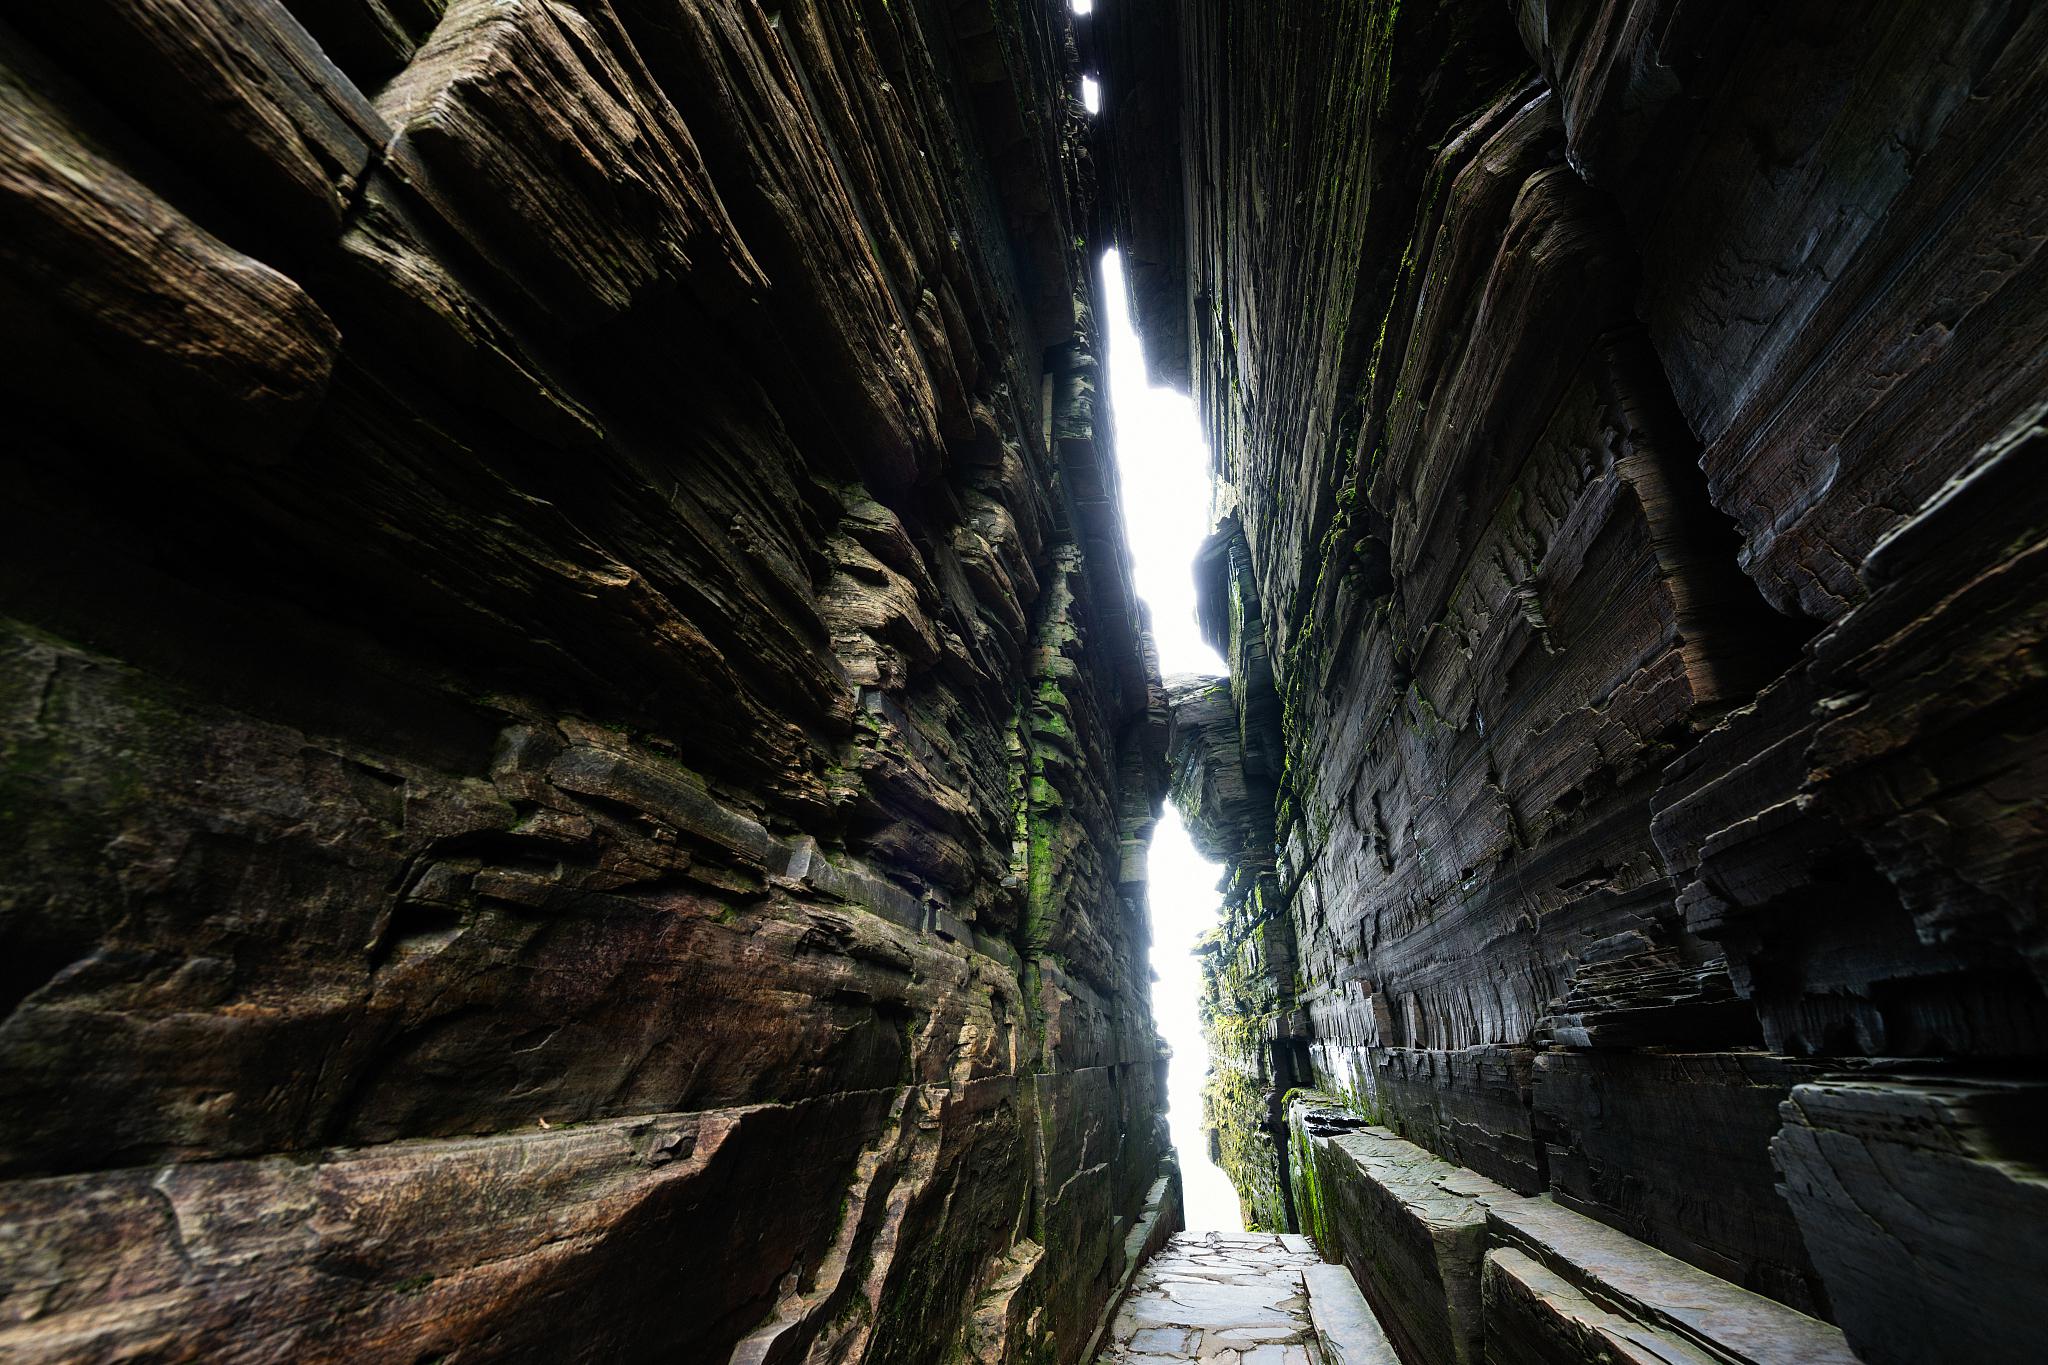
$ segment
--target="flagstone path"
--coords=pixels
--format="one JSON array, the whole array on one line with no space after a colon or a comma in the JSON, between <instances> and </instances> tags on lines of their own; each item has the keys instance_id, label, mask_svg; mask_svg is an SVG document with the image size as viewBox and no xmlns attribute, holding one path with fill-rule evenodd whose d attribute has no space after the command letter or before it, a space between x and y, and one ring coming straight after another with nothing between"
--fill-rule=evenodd
<instances>
[{"instance_id":1,"label":"flagstone path","mask_svg":"<svg viewBox=\"0 0 2048 1365\"><path fill-rule=\"evenodd\" d=\"M1097 1358L1098 1365L1164 1365L1168 1362L1200 1361L1207 1365L1330 1365L1318 1347L1303 1278L1304 1271L1322 1264L1307 1238L1291 1235L1209 1233L1179 1233L1140 1271L1113 1322L1109 1341Z\"/></svg>"}]
</instances>

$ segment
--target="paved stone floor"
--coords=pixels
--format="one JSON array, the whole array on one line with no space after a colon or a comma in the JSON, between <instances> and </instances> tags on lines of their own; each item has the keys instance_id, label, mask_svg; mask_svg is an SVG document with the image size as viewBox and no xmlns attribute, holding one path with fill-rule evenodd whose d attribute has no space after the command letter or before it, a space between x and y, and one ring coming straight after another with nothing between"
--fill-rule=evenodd
<instances>
[{"instance_id":1,"label":"paved stone floor","mask_svg":"<svg viewBox=\"0 0 2048 1365\"><path fill-rule=\"evenodd\" d=\"M1200 1361L1207 1365L1324 1365L1315 1343L1302 1277L1303 1268L1319 1264L1319 1258L1302 1236L1209 1233L1179 1233L1140 1271L1113 1324L1109 1343L1097 1357L1098 1365L1162 1365L1166 1362Z\"/></svg>"}]
</instances>

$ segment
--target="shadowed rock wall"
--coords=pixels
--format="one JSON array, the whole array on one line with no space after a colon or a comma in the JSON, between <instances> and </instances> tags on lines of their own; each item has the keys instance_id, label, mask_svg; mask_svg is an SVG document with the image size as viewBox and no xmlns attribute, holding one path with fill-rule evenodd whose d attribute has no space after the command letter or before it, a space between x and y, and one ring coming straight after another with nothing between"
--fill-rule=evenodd
<instances>
[{"instance_id":1,"label":"shadowed rock wall","mask_svg":"<svg viewBox=\"0 0 2048 1365\"><path fill-rule=\"evenodd\" d=\"M1106 111L1135 301L1159 363L1198 397L1224 484L1224 522L1208 561L1208 630L1234 663L1229 707L1195 684L1177 715L1176 788L1212 848L1238 850L1212 1008L1238 1098L1212 1112L1222 1150L1272 1162L1235 1173L1255 1217L1285 1217L1283 1090L1313 1080L1380 1125L1515 1192L1540 1193L1724 1278L1840 1324L1870 1360L1931 1359L1966 1338L1979 1359L2026 1359L2040 1326L2039 1287L1966 1251L2039 1226L2041 1067L2048 1040L2041 889L2048 856L2048 731L2042 723L2048 488L2039 477L2047 399L2048 11L2011 1L1695 5L1662 0L1233 5L1187 0L1171 25L1115 3ZM1272 816L1211 798L1268 783ZM2034 1307L1988 1323L1971 1304L1988 1293Z\"/></svg>"},{"instance_id":2,"label":"shadowed rock wall","mask_svg":"<svg viewBox=\"0 0 2048 1365\"><path fill-rule=\"evenodd\" d=\"M1178 1225L1147 992L1143 852L1164 785L1164 705L1125 565L1092 316L1093 176L1066 6L905 0L760 6L723 0L85 0L15 10L0 31L0 310L10 422L0 514L0 980L0 1353L14 1359L1075 1361L1146 1236Z\"/></svg>"}]
</instances>

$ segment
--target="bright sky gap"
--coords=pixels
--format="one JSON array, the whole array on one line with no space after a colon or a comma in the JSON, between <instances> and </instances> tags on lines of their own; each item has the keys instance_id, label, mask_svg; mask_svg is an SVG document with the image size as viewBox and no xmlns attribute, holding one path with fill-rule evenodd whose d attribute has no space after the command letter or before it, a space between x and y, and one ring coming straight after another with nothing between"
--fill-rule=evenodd
<instances>
[{"instance_id":1,"label":"bright sky gap","mask_svg":"<svg viewBox=\"0 0 2048 1365\"><path fill-rule=\"evenodd\" d=\"M1138 593L1149 606L1162 672L1223 674L1226 665L1200 634L1195 619L1194 557L1209 528L1212 495L1209 462L1191 398L1151 384L1128 310L1120 259L1114 250L1103 255L1101 292L1122 498ZM1169 1072L1169 1121L1182 1168L1188 1229L1242 1231L1238 1199L1225 1174L1210 1160L1201 1122L1201 1091L1209 1057L1199 1022L1200 969L1192 946L1218 920L1220 867L1201 858L1170 804L1154 835L1149 856L1154 1019L1174 1053Z\"/></svg>"}]
</instances>

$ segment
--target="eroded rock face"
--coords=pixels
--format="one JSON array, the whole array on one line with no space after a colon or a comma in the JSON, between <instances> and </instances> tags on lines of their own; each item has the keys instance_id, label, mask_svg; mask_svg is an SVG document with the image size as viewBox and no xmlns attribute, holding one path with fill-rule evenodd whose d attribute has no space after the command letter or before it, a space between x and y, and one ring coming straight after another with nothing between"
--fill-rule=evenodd
<instances>
[{"instance_id":1,"label":"eroded rock face","mask_svg":"<svg viewBox=\"0 0 2048 1365\"><path fill-rule=\"evenodd\" d=\"M868 5L782 9L692 0L85 0L11 15L0 37L0 264L9 405L0 645L0 932L7 984L0 1050L0 1355L38 1359L1074 1361L1145 1246L1178 1225L1147 996L1143 851L1165 787L1165 705L1126 570L1107 424L1095 413L1094 190L1066 6Z\"/></svg>"},{"instance_id":2,"label":"eroded rock face","mask_svg":"<svg viewBox=\"0 0 2048 1365\"><path fill-rule=\"evenodd\" d=\"M1225 1149L1273 1142L1277 1094L1303 1070L1373 1121L1521 1194L1543 1194L1707 1271L1842 1326L1859 1350L1887 1351L1883 1258L1943 1259L1939 1236L1907 1222L1888 1251L1853 1231L1877 1184L1821 1179L1819 1153L1854 1141L1934 1208L2039 1179L2038 1153L1963 1141L1952 1161L1902 1157L1881 1123L1823 1103L1849 1075L1872 1113L1917 1111L1923 1072L2009 1076L2048 1055L2039 894L2044 844L2041 547L2048 532L2040 469L2048 313L2041 219L2048 13L2006 0L1867 8L1824 1L1703 6L1652 0L1476 6L1407 3L1346 8L1189 4L1171 34L1115 9L1107 111L1118 156L1174 160L1114 169L1120 195L1180 192L1185 212L1122 208L1141 323L1199 400L1222 475L1232 570L1214 572L1208 630L1234 662L1239 721L1270 691L1277 733L1271 849L1245 841L1232 886L1270 888L1225 927L1212 1032L1253 1042L1224 1072L1264 1092L1215 1112ZM1462 1288L1473 1336L1488 1313L1529 1338L1487 1358L1573 1358L1609 1329L1544 1267L1506 1255ZM1969 1317L1981 1359L2026 1359L2031 1335L1951 1297L1912 1297L1928 1334ZM1184 771L1204 798L1257 785L1218 777L1207 694L1186 703ZM1239 1180L1251 1206L1268 1198L1264 1173Z\"/></svg>"}]
</instances>

